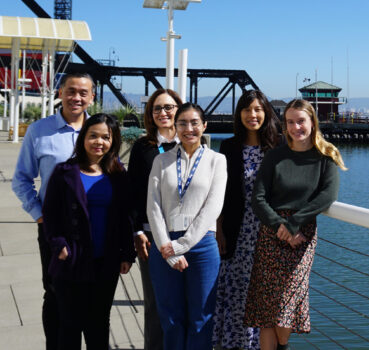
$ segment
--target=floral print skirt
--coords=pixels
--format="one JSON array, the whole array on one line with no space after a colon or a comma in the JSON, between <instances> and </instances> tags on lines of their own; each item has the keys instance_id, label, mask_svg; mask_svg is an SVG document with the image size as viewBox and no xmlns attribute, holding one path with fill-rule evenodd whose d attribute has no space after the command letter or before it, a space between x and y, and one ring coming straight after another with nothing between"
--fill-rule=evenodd
<instances>
[{"instance_id":1,"label":"floral print skirt","mask_svg":"<svg viewBox=\"0 0 369 350\"><path fill-rule=\"evenodd\" d=\"M293 333L310 333L309 298L309 278L317 242L316 221L310 223L303 226L300 231L308 240L294 249L287 243L278 239L274 230L264 225L260 226L253 267L246 304L245 325L254 327L269 328L277 327L291 328ZM292 215L294 211L290 210L284 210L277 213L284 217Z\"/></svg>"}]
</instances>

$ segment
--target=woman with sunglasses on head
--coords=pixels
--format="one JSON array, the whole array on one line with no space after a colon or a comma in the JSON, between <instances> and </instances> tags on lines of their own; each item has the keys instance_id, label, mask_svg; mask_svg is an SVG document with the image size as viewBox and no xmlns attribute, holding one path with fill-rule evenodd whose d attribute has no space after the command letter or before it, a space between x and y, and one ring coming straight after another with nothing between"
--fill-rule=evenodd
<instances>
[{"instance_id":1,"label":"woman with sunglasses on head","mask_svg":"<svg viewBox=\"0 0 369 350\"><path fill-rule=\"evenodd\" d=\"M81 350L81 337L83 332L88 350L109 350L109 335L110 313L119 274L128 272L136 256L133 243L133 232L129 216L129 187L127 175L118 157L121 141L119 125L115 117L101 113L93 116L86 120L79 134L73 156L67 161L57 165L49 181L43 206L43 215L45 234L53 252L48 270L52 278L60 314L60 330L58 338L58 350Z\"/></svg>"},{"instance_id":2,"label":"woman with sunglasses on head","mask_svg":"<svg viewBox=\"0 0 369 350\"><path fill-rule=\"evenodd\" d=\"M170 151L155 158L149 180L147 213L155 242L151 250L149 259L150 272L157 302L158 311L164 334L164 350L212 350L211 340L213 325L212 318L215 304L216 286L220 260L215 237L216 221L222 208L227 177L225 157L209 149L205 144L203 133L206 128L206 123L203 111L199 106L187 102L176 111L175 122L178 137L182 142Z\"/></svg>"},{"instance_id":3,"label":"woman with sunglasses on head","mask_svg":"<svg viewBox=\"0 0 369 350\"><path fill-rule=\"evenodd\" d=\"M163 153L173 148L179 141L176 135L176 130L174 124L174 117L177 110L182 103L181 99L175 91L168 89L158 89L152 94L147 103L144 114L144 120L146 132L146 136L142 137L135 142L131 151L128 169L133 193L135 244L139 260L143 287L145 315L144 346L145 350L163 350L163 336L159 320L156 309L155 297L152 288L148 266L148 258L151 244L153 240L151 231L146 214L148 182L149 176L154 159L158 154Z\"/></svg>"},{"instance_id":4,"label":"woman with sunglasses on head","mask_svg":"<svg viewBox=\"0 0 369 350\"><path fill-rule=\"evenodd\" d=\"M292 100L285 108L283 125L288 144L276 148L266 154L257 176L252 197L252 207L261 222L255 254L255 259L246 304L245 325L261 328L260 341L262 350L289 350L288 340L292 332L303 333L310 333L309 300L309 278L317 242L316 216L329 207L337 198L339 184L338 167L345 170L344 163L337 148L329 142L325 141L319 129L319 122L313 107L307 100Z\"/></svg>"},{"instance_id":5,"label":"woman with sunglasses on head","mask_svg":"<svg viewBox=\"0 0 369 350\"><path fill-rule=\"evenodd\" d=\"M260 349L259 340L260 329L245 327L243 323L245 311L245 305L240 301L246 299L249 281L253 263L253 258L259 225L259 221L253 212L251 206L251 195L256 175L265 154L279 143L281 137L278 131L279 121L266 97L262 92L255 90L244 91L237 104L234 119L234 137L223 141L220 147L220 152L226 156L228 176L225 199L221 215L218 220L217 231L217 238L220 252L222 259L219 276L216 307L214 319L215 323L213 339L214 345L219 345L224 349L244 349L255 350Z\"/></svg>"}]
</instances>

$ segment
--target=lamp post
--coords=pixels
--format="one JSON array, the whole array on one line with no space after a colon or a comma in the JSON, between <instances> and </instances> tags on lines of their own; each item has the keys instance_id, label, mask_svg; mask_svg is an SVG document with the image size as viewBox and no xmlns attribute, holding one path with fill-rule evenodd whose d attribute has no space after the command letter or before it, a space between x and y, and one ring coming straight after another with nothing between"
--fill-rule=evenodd
<instances>
[{"instance_id":1,"label":"lamp post","mask_svg":"<svg viewBox=\"0 0 369 350\"><path fill-rule=\"evenodd\" d=\"M182 36L175 34L173 27L173 10L185 10L190 2L200 3L202 0L144 0L143 8L149 8L164 9L168 10L168 29L167 34L165 38L161 38L162 41L166 41L167 45L166 50L166 88L173 89L174 85L174 39L180 39Z\"/></svg>"},{"instance_id":2,"label":"lamp post","mask_svg":"<svg viewBox=\"0 0 369 350\"><path fill-rule=\"evenodd\" d=\"M310 78L306 78L306 77L303 79L303 83L309 83L311 79Z\"/></svg>"},{"instance_id":3,"label":"lamp post","mask_svg":"<svg viewBox=\"0 0 369 350\"><path fill-rule=\"evenodd\" d=\"M297 99L298 84L298 79L299 73L296 73L296 88L295 91L296 93L295 96L296 94L295 98Z\"/></svg>"},{"instance_id":4,"label":"lamp post","mask_svg":"<svg viewBox=\"0 0 369 350\"><path fill-rule=\"evenodd\" d=\"M119 63L119 56L117 55L114 47L110 47L109 50L109 65L114 66L115 66L115 61L117 60Z\"/></svg>"},{"instance_id":5,"label":"lamp post","mask_svg":"<svg viewBox=\"0 0 369 350\"><path fill-rule=\"evenodd\" d=\"M317 117L319 118L318 109L318 92L317 77L318 71L316 68L315 73L315 78L316 88L315 92L316 112Z\"/></svg>"}]
</instances>

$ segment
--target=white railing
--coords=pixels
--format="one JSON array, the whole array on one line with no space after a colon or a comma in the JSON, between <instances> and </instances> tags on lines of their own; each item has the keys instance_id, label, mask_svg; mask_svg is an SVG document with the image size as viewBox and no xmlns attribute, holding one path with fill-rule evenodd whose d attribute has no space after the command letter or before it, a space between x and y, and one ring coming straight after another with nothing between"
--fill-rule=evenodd
<instances>
[{"instance_id":1,"label":"white railing","mask_svg":"<svg viewBox=\"0 0 369 350\"><path fill-rule=\"evenodd\" d=\"M336 201L332 204L328 210L322 213L327 216L333 218L353 224L369 228L369 209L364 208Z\"/></svg>"}]
</instances>

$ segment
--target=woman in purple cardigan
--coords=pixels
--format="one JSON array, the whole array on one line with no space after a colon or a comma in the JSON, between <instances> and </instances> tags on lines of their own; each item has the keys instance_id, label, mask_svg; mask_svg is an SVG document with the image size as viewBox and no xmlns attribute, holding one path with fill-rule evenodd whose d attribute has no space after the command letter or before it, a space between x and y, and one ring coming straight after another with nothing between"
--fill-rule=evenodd
<instances>
[{"instance_id":1,"label":"woman in purple cardigan","mask_svg":"<svg viewBox=\"0 0 369 350\"><path fill-rule=\"evenodd\" d=\"M97 114L87 120L80 132L72 158L65 162L58 164L50 178L43 207L45 233L53 253L48 271L52 277L60 312L60 330L58 342L58 350L81 350L81 336L83 332L88 350L107 350L109 346L109 326L110 312L119 274L128 272L135 257L132 229L128 215L130 211L129 203L127 175L118 157L121 140L119 127L115 118L105 114Z\"/></svg>"}]
</instances>

